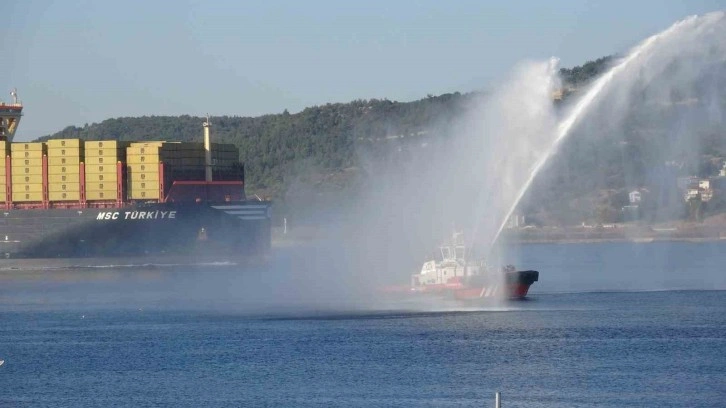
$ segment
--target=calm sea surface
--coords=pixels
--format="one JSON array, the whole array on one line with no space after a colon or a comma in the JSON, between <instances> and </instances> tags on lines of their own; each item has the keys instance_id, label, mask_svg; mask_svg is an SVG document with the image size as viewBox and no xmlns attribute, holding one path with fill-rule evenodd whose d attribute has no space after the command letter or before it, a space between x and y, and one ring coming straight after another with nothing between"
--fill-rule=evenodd
<instances>
[{"instance_id":1,"label":"calm sea surface","mask_svg":"<svg viewBox=\"0 0 726 408\"><path fill-rule=\"evenodd\" d=\"M321 260L321 253L296 254L294 250L280 250L271 269L240 273L235 266L224 263L192 266L152 265L65 268L41 267L30 270L0 269L0 360L0 407L157 406L220 407L234 406L345 407L493 406L494 391L501 391L505 407L725 407L726 395L726 244L653 243L643 244L533 245L518 247L511 254L522 268L537 268L541 273L528 301L468 307L445 303L429 306L379 298L351 289L351 280L324 279L310 271L339 266L334 259Z\"/></svg>"}]
</instances>

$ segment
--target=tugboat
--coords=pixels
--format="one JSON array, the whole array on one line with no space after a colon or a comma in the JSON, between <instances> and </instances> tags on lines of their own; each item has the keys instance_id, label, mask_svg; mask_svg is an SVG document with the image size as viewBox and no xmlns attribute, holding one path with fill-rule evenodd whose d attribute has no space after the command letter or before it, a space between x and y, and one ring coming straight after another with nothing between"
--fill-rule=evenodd
<instances>
[{"instance_id":1,"label":"tugboat","mask_svg":"<svg viewBox=\"0 0 726 408\"><path fill-rule=\"evenodd\" d=\"M440 295L462 301L475 301L479 299L496 297L520 300L525 298L531 285L538 280L539 272L532 270L517 271L513 265L508 265L500 269L493 269L487 266L483 260L469 260L469 251L464 242L462 233L454 233L451 241L440 246L441 260L432 260L424 263L420 272L411 276L411 291L416 293Z\"/></svg>"}]
</instances>

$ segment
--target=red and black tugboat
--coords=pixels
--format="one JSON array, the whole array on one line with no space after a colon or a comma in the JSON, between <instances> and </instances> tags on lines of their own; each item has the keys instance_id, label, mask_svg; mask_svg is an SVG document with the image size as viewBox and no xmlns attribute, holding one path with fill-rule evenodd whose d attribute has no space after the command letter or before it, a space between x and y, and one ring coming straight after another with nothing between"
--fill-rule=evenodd
<instances>
[{"instance_id":1,"label":"red and black tugboat","mask_svg":"<svg viewBox=\"0 0 726 408\"><path fill-rule=\"evenodd\" d=\"M440 259L428 261L423 264L420 273L411 276L411 291L415 293L438 295L462 301L474 301L486 298L523 299L527 296L530 286L539 279L539 272L532 270L518 271L513 265L508 265L500 269L492 269L482 260L475 261L468 259L469 251L463 240L463 234L455 233L450 241L440 246Z\"/></svg>"}]
</instances>

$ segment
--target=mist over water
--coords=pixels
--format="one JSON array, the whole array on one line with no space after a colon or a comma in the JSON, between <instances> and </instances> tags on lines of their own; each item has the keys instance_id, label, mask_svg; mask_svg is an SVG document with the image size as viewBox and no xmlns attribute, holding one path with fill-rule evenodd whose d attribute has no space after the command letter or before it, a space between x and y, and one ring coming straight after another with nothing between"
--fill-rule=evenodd
<instances>
[{"instance_id":1,"label":"mist over water","mask_svg":"<svg viewBox=\"0 0 726 408\"><path fill-rule=\"evenodd\" d=\"M304 239L291 247L276 248L271 265L250 271L235 267L217 268L199 267L197 273L179 272L169 289L168 303L182 308L184 295L196 306L228 308L257 313L299 313L324 311L408 309L446 310L457 305L392 302L379 292L384 285L407 285L425 260L431 259L439 244L455 231L463 231L470 246L493 266L512 263L524 269L540 269L542 281L533 285L532 292L557 290L547 280L572 290L644 290L653 279L638 280L617 282L602 278L602 274L620 270L634 270L657 277L667 272L661 267L610 265L605 257L584 269L563 260L530 256L521 248L513 249L497 239L506 221L526 195L531 184L546 175L560 148L573 139L611 138L616 145L631 130L634 111L650 130L654 125L674 143L653 143L651 154L666 162L678 149L696 155L699 147L690 142L694 133L704 132L723 126L726 43L726 26L723 12L699 17L689 17L636 46L599 78L574 93L563 106L552 101L553 92L561 88L558 60L524 61L513 68L510 75L486 93L473 97L454 122L434 124L423 138L401 138L385 156L358 151L369 180L348 211L337 209L334 215L318 217L316 226L325 232L319 237ZM659 289L697 288L670 276ZM706 288L722 287L722 283L709 274L702 286ZM578 285L560 285L569 280Z\"/></svg>"},{"instance_id":2,"label":"mist over water","mask_svg":"<svg viewBox=\"0 0 726 408\"><path fill-rule=\"evenodd\" d=\"M720 70L722 76L726 59L726 18L723 12L716 12L701 17L693 16L678 22L666 30L647 39L634 48L603 75L595 81L558 122L554 133L546 127L539 127L552 136L543 138L548 147L542 152L536 152L532 161L530 156L517 163L525 170L530 162L529 173L524 182L504 186L513 188L516 192L512 200L506 200L509 205L492 240L492 245L496 242L507 221L541 169L556 151L560 143L571 134L574 126L594 108L608 106L608 112L593 112L608 117L608 122L622 127L624 118L633 105L644 100L666 104L696 102L703 98L707 99L705 114L713 125L722 125L722 107L712 85ZM525 109L522 120L532 120L535 124L544 120L532 114L532 109ZM633 101L634 92L653 89L652 95L641 95L641 101ZM690 132L698 131L695 127L689 127ZM526 132L522 132L523 137L527 138Z\"/></svg>"},{"instance_id":3,"label":"mist over water","mask_svg":"<svg viewBox=\"0 0 726 408\"><path fill-rule=\"evenodd\" d=\"M525 180L528 165L546 152L550 145L550 136L556 124L555 108L551 101L552 92L560 86L556 73L557 59L542 62L530 61L517 65L510 77L492 92L474 99L457 122L445 128L437 129L437 133L419 145L409 146L408 154L398 154L399 160L382 163L370 157L368 170L372 183L363 195L365 200L354 210L353 225L357 237L354 247L371 258L365 267L372 279L379 281L397 277L404 282L410 274L418 272L422 263L442 241L449 238L454 231L463 231L469 247L480 250L490 240L511 205L513 195Z\"/></svg>"},{"instance_id":4,"label":"mist over water","mask_svg":"<svg viewBox=\"0 0 726 408\"><path fill-rule=\"evenodd\" d=\"M564 106L552 103L552 92L560 87L557 60L521 62L496 89L473 99L454 123L435 124L424 138L405 140L387 157L360 151L369 180L353 206L316 219L321 233L275 244L269 265L245 265L222 259L181 264L151 262L143 258L119 260L41 260L33 266L0 259L0 377L4 386L0 406L97 406L144 405L195 406L486 406L499 390L507 407L594 406L723 406L724 396L724 330L726 311L726 240L701 243L684 242L509 245L496 238L519 203L538 199L530 187L546 188L560 152L572 141L606 139L620 147L636 136L652 139L648 153L655 162L682 161L701 154L698 135L723 135L726 100L726 18L722 12L686 19L637 46L599 79L577 91ZM383 285L404 284L453 230L463 231L472 247L493 264L514 262L520 269L540 269L542 279L533 286L529 301L468 307L453 303L392 302L378 291ZM648 176L657 179L660 167Z\"/></svg>"},{"instance_id":5,"label":"mist over water","mask_svg":"<svg viewBox=\"0 0 726 408\"><path fill-rule=\"evenodd\" d=\"M633 112L651 130L655 122L669 143L652 144L652 154L662 161L699 153L693 134L723 130L726 87L726 22L722 12L687 18L645 41L612 64L611 70L572 95L564 106L553 103L552 93L562 87L557 59L522 62L512 69L511 75L488 92L472 98L455 122L434 125L423 138L406 139L391 155L382 156L359 151L369 181L349 211L336 211L334 222L321 219L322 236L275 250L271 264L261 269L222 264L177 267L107 268L63 274L56 271L39 272L38 281L51 279L47 297L35 291L31 302L57 304L89 301L95 305L118 304L180 308L217 308L258 313L420 308L445 310L452 305L390 303L378 293L382 285L407 285L411 277L453 231L463 231L470 246L493 265L512 263L523 269L540 269L542 281L533 285L532 292L558 290L549 281L569 290L648 289L652 280L644 278L630 283L603 279L601 274L611 270L636 270L642 274L662 274L660 266L651 271L645 266L609 266L605 257L583 269L558 258L534 257L520 247L513 250L497 240L508 218L539 177L545 179L558 150L570 140L589 138L610 138L618 144L633 127ZM674 272L659 289L723 288L723 283L710 274L696 287L679 281ZM25 285L34 285L32 276L12 287L17 290L1 301L11 304L23 297ZM77 283L93 275L94 279L87 284Z\"/></svg>"},{"instance_id":6,"label":"mist over water","mask_svg":"<svg viewBox=\"0 0 726 408\"><path fill-rule=\"evenodd\" d=\"M660 130L672 134L666 139L674 143L651 145L647 154L656 155L663 161L678 159L685 155L693 156L700 153L697 134L712 131L718 132L724 126L723 113L726 106L726 91L724 84L726 73L726 13L714 12L701 17L693 16L676 23L666 30L647 39L635 47L585 90L558 123L548 148L534 163L525 182L521 184L511 205L494 236L493 243L538 174L563 141L570 135L581 120L591 120L595 125L590 124L586 131L619 137L629 132ZM639 129L626 122L636 109L643 121ZM673 110L672 106L686 106L687 109ZM661 109L654 113L653 105Z\"/></svg>"},{"instance_id":7,"label":"mist over water","mask_svg":"<svg viewBox=\"0 0 726 408\"><path fill-rule=\"evenodd\" d=\"M373 157L366 157L373 182L355 213L355 251L363 259L361 275L370 280L386 281L396 276L404 283L407 276L416 272L431 250L454 230L464 231L469 242L480 255L489 257L491 263L517 262L516 254L499 245L498 237L533 182L544 172L562 144L570 138L611 138L613 144L628 144L622 140L633 133L656 133L664 139L653 138L645 155L660 163L701 153L696 135L711 132L722 133L726 98L726 19L722 11L701 16L688 17L660 33L646 39L621 58L617 58L606 73L570 96L564 106L556 106L552 99L553 92L561 87L557 60L523 62L514 68L511 75L492 91L475 99L456 123L432 130L432 136L396 160L386 162ZM668 177L657 173L661 167L653 167L651 177ZM632 187L639 187L643 181L632 179Z\"/></svg>"}]
</instances>

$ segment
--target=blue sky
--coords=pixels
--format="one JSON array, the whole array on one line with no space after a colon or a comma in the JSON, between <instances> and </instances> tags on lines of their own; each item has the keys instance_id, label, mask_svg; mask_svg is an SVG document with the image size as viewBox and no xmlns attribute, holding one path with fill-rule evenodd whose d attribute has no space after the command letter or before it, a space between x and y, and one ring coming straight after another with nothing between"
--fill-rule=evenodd
<instances>
[{"instance_id":1,"label":"blue sky","mask_svg":"<svg viewBox=\"0 0 726 408\"><path fill-rule=\"evenodd\" d=\"M64 128L124 116L202 114L251 116L284 111L296 112L307 106L358 99L385 98L402 101L416 100L430 94L485 89L506 75L519 60L559 57L563 66L572 66L609 54L621 52L686 16L726 8L726 1L652 1L517 1L424 0L420 1L199 1L51 1L3 0L0 5L0 56L0 100L10 100L9 91L16 86L26 111L15 140L29 140Z\"/></svg>"}]
</instances>

